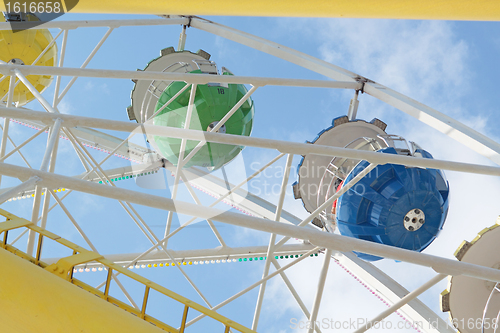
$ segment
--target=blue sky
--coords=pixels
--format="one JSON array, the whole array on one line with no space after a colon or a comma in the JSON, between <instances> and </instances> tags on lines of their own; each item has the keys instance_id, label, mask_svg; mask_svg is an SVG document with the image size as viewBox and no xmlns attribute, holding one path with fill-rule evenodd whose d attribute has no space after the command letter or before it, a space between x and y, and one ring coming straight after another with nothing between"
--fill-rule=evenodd
<instances>
[{"instance_id":1,"label":"blue sky","mask_svg":"<svg viewBox=\"0 0 500 333\"><path fill-rule=\"evenodd\" d=\"M500 123L496 93L500 67L497 63L500 46L500 37L493 33L500 28L498 22L457 22L429 21L210 17L215 21L268 39L336 64L392 88L459 120L499 142L500 136L497 130ZM255 108L254 137L301 142L313 139L319 131L329 126L333 118L346 114L352 91L305 88L265 87L257 90L253 97ZM463 239L471 240L482 228L492 225L500 212L497 207L500 190L500 182L497 178L447 172L451 190L450 212L442 234L425 252L450 258ZM137 234L135 226L115 202L81 194L71 194L65 202L102 254L139 252L148 248L146 239ZM236 75L315 79L325 79L321 75L233 42L190 28L187 32L186 49L196 52L199 48L209 52L220 69L224 65ZM180 26L160 27L124 27L115 30L88 66L92 68L133 70L144 68L149 61L157 57L162 47L177 46ZM361 95L358 117L369 120L377 116L388 124L387 131L418 143L433 154L435 158L492 165L490 161L433 129L369 96ZM61 112L117 120L127 120L125 109L130 103L131 80L79 79L59 106ZM332 263L319 317L345 320L356 317L371 318L386 307L336 265ZM188 267L187 272L214 305L257 280L264 266L260 263L234 263ZM280 280L275 279L269 284L258 332L289 332L290 318L303 319L300 310ZM70 30L65 66L78 68L107 29L101 28ZM307 305L311 306L322 260L314 258L290 270L289 275ZM430 270L387 260L376 263L408 289L414 289L434 275ZM218 244L208 228L192 226L168 243L174 249L209 248ZM137 271L174 290L203 303L179 273L170 268ZM267 245L269 235L222 225L220 230L230 246ZM256 289L232 305L224 307L222 313L246 325L251 325L256 297ZM56 172L72 176L84 171L68 143L62 142ZM55 209L47 228L84 246L83 242L60 209ZM242 157L248 176L252 171L249 166L254 161L265 163L278 154L268 151L246 148ZM137 207L150 226L162 237L167 213ZM420 297L432 309L439 311L439 294L447 285L443 282ZM45 140L43 136L25 148L35 167L40 163ZM29 219L31 203L29 199L5 204L8 208ZM61 19L155 18L148 16L65 15ZM306 216L301 203L292 199L290 190L284 208L300 217ZM13 124L13 136L17 143L33 134L32 130ZM254 189L267 181L271 184L281 183L279 177L262 177L255 180ZM130 162L113 157L105 166L109 168L125 165ZM277 203L277 195L264 192L265 199ZM117 185L143 191L131 182ZM52 101L53 84L43 95ZM235 179L244 175L228 166ZM169 191L155 190L149 193L167 196ZM278 174L284 163L283 158L273 170ZM157 306L158 316L165 316L161 305ZM34 101L27 107L42 110ZM93 151L94 157L104 158L105 154ZM200 193L203 203L210 203L209 198ZM181 191L182 200L190 201L187 194ZM22 163L16 156L7 162ZM394 315L389 318L396 323L399 319ZM87 273L86 279L98 280Z\"/></svg>"}]
</instances>

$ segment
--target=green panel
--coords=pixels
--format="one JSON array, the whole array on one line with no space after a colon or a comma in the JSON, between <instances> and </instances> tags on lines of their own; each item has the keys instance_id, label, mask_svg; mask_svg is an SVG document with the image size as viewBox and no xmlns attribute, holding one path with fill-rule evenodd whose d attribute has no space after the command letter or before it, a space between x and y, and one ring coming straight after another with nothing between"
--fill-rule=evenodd
<instances>
[{"instance_id":1,"label":"green panel","mask_svg":"<svg viewBox=\"0 0 500 333\"><path fill-rule=\"evenodd\" d=\"M198 85L196 92L192 116L189 128L191 129L207 131L209 125L216 121L220 121L248 91L243 84L229 84L228 88L212 85ZM228 163L239 154L243 147L234 145L208 143L193 156L193 158L183 167L200 166L211 169L217 169ZM188 88L153 119L155 125L173 127L184 128L191 88ZM249 98L228 120L225 124L226 134L244 135L248 137L251 133L254 113L253 101ZM173 164L177 166L181 139L155 136L153 137L160 154ZM159 109L187 84L183 82L173 82L165 90L160 97L155 110ZM188 155L196 146L199 142L188 140L186 146L184 157ZM190 73L202 73L197 70Z\"/></svg>"}]
</instances>

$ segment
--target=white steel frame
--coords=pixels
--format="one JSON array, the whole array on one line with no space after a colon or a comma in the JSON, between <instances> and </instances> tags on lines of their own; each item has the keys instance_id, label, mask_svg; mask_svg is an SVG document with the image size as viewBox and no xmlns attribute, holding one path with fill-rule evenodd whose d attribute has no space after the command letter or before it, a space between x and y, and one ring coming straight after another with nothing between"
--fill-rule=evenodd
<instances>
[{"instance_id":1,"label":"white steel frame","mask_svg":"<svg viewBox=\"0 0 500 333\"><path fill-rule=\"evenodd\" d=\"M324 61L252 35L196 17L173 17L153 20L59 21L44 23L40 28L60 28L63 36L58 67L17 66L0 63L0 73L9 77L10 89L6 97L8 107L0 107L0 116L5 118L0 150L0 175L18 178L26 181L10 189L0 189L0 203L29 189L35 191L32 220L45 228L49 211L58 204L91 248L97 250L62 201L69 193L60 198L52 189L64 188L118 200L120 204L153 246L143 253L115 255L113 259L127 267L156 262L181 262L185 260L222 260L259 254L267 256L262 279L217 305L213 306L179 265L175 265L208 306L216 310L256 287L260 288L255 309L252 328L257 329L267 280L280 274L305 316L314 321L317 315L331 258L352 271L361 279L378 291L379 295L393 305L374 318L372 322L380 320L399 309L406 317L415 321L428 320L427 314L432 311L415 298L447 276L460 275L500 282L500 272L494 269L323 232L309 226L310 221L378 164L392 163L410 166L500 176L500 167L416 158L324 146L215 133L231 115L226 116L211 133L188 130L190 111L184 129L161 127L147 124L139 125L133 123L61 114L56 108L78 77L93 77L144 80L182 81L192 85L189 107L191 111L197 85L211 82L248 84L253 87L231 111L235 111L256 89L270 85L343 89L353 89L357 95L360 90L393 106L453 138L500 165L500 144L443 114L377 83ZM115 28L127 26L177 25L187 25L243 44L324 75L337 81L230 76L222 76L92 69L85 68ZM220 198L208 207L202 206L192 187L208 189L207 182L194 179L198 170L182 170L181 166L195 153L180 157L179 166L165 165L175 176L173 198L169 199L130 190L118 189L108 177L117 170L103 170L101 164L117 151L132 149L140 159L147 149L135 146L94 129L114 130L130 133L129 138L138 132L182 139L183 145L188 140L199 140L198 150L205 142L225 143L275 150L280 154L251 176L228 191L216 183L220 181L208 175L211 193ZM300 220L282 209L293 155L315 154L367 160L371 165L305 219ZM185 227L169 231L173 212L194 216L188 224L199 218L206 219L221 245L218 249L183 251L167 250L167 240ZM357 251L432 268L439 274L411 293L370 264L358 259L351 251ZM325 254L313 309L307 309L288 278L285 271L311 254L322 250ZM107 31L80 68L63 68L69 30L86 27L109 27ZM242 186L285 155L287 160L277 207L242 190ZM271 233L268 247L229 248L211 221L215 221ZM6 159L29 143L46 129L50 130L44 157L39 170L6 163ZM54 173L60 132L69 139L87 172L83 175L71 177ZM131 204L135 204L170 211L164 238L159 240ZM42 129L9 152L6 152L10 118L37 125ZM23 108L12 107L12 95L16 82L23 82L48 112L44 113ZM54 101L50 103L27 81L26 75L46 74L56 76ZM104 142L112 148L112 153L101 162L96 161L81 142L88 142L91 137L97 144ZM212 206L223 200L251 212L254 216L222 211ZM183 181L196 204L174 200L180 179ZM304 255L281 267L272 255L287 253ZM115 281L133 306L137 306L116 275L112 275ZM438 329L430 327L423 329L429 332L452 332L446 325L439 325ZM68 85L59 93L62 75L72 77ZM305 240L304 244L297 245L285 244L290 237ZM28 241L28 253L33 251L35 239L33 234ZM101 180L103 185L84 180L90 177ZM0 23L0 30L10 29L10 23ZM199 320L200 316L188 322L188 326ZM49 208L51 196L57 202ZM270 274L271 263L277 269ZM52 194L45 196L42 204L42 192ZM84 267L98 267L90 262ZM233 194L243 200L232 200ZM284 236L276 242L277 235ZM159 161L152 161L150 167Z\"/></svg>"}]
</instances>

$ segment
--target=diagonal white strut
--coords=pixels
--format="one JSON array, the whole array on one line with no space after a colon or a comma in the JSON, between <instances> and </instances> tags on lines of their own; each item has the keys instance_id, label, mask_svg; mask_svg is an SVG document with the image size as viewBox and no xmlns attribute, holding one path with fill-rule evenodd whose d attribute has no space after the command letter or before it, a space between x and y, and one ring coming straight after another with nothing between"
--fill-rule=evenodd
<instances>
[{"instance_id":1,"label":"diagonal white strut","mask_svg":"<svg viewBox=\"0 0 500 333\"><path fill-rule=\"evenodd\" d=\"M390 307L382 312L371 320L366 322L366 324L358 329L353 333L362 333L374 326L374 324L381 321L400 308L404 305L411 301L430 288L448 276L444 274L438 274L430 280L404 297L399 301L395 303Z\"/></svg>"},{"instance_id":2,"label":"diagonal white strut","mask_svg":"<svg viewBox=\"0 0 500 333\"><path fill-rule=\"evenodd\" d=\"M64 187L73 190L138 204L167 211L171 210L183 214L199 217L203 219L210 218L225 223L306 240L317 246L343 252L350 251L356 251L432 268L436 272L449 275L456 275L461 274L471 277L491 281L500 282L500 271L495 269L449 259L362 240L283 223L271 221L264 219L197 205L130 190L114 188L110 186L92 183L57 174L39 171L5 163L0 163L0 173L12 177L26 177L37 176L42 178L41 186L52 188Z\"/></svg>"},{"instance_id":3,"label":"diagonal white strut","mask_svg":"<svg viewBox=\"0 0 500 333\"><path fill-rule=\"evenodd\" d=\"M500 167L433 159L419 158L408 156L388 154L381 154L376 152L301 143L228 134L214 133L196 130L143 124L139 125L128 122L78 116L66 114L57 114L57 118L61 118L65 124L65 128L83 126L131 133L141 127L151 135L174 138L183 138L190 140L203 141L277 150L283 153L290 153L298 155L313 154L328 156L335 156L367 161L371 163L380 164L389 163L417 167L448 170L495 176L500 176ZM0 107L0 117L7 117L16 119L35 120L51 123L54 121L54 115L37 111L21 110L14 108Z\"/></svg>"},{"instance_id":4,"label":"diagonal white strut","mask_svg":"<svg viewBox=\"0 0 500 333\"><path fill-rule=\"evenodd\" d=\"M1 194L0 195L0 204L1 204L20 193L25 190L32 187L34 185L41 180L39 177L35 176L30 178L26 181L20 184Z\"/></svg>"},{"instance_id":5,"label":"diagonal white strut","mask_svg":"<svg viewBox=\"0 0 500 333\"><path fill-rule=\"evenodd\" d=\"M276 208L275 221L279 221L283 207L286 192L286 188L288 185L288 181L290 173L290 170L293 159L293 154L288 154L285 167L285 172L283 176L278 204ZM266 287L266 282L263 282L260 287L252 325L252 330L257 330L261 309L264 295ZM270 238L263 275L262 278L265 278L269 273L269 269L273 258L275 242L276 238L276 234L273 233Z\"/></svg>"},{"instance_id":6,"label":"diagonal white strut","mask_svg":"<svg viewBox=\"0 0 500 333\"><path fill-rule=\"evenodd\" d=\"M192 27L208 32L272 55L328 77L335 80L354 81L363 83L362 91L388 104L393 106L461 143L498 164L500 164L500 144L460 122L440 112L422 104L389 88L340 67L287 47L235 29L200 18L193 18L191 22Z\"/></svg>"},{"instance_id":7,"label":"diagonal white strut","mask_svg":"<svg viewBox=\"0 0 500 333\"><path fill-rule=\"evenodd\" d=\"M309 321L312 324L307 333L313 333L315 326L316 321L323 293L327 275L329 266L331 259L332 249L327 249L325 255L323 265L319 277L317 292L315 298Z\"/></svg>"}]
</instances>

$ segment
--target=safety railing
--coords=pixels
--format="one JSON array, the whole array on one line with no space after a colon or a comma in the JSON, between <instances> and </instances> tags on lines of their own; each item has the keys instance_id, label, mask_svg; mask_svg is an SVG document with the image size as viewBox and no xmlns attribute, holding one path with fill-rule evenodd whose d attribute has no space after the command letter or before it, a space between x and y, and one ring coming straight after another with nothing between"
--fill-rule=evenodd
<instances>
[{"instance_id":1,"label":"safety railing","mask_svg":"<svg viewBox=\"0 0 500 333\"><path fill-rule=\"evenodd\" d=\"M69 282L134 315L166 331L174 333L184 333L189 309L195 310L223 324L225 333L228 333L230 329L245 333L250 333L254 331L225 317L214 311L188 299L121 266L114 263L97 253L81 247L55 234L33 224L27 220L16 216L0 208L0 215L6 218L6 222L0 222L0 236L3 232L1 247L6 250L37 265ZM177 329L147 314L147 308L150 290L154 290L184 305L180 328ZM123 302L109 295L113 272L119 273L132 279L144 286L144 292L142 306L138 309ZM95 288L73 277L74 267L88 262L98 262L104 266L107 273L104 291ZM8 243L9 231L21 228L27 228L39 235L35 257L29 255ZM40 260L44 238L50 239L72 250L74 254L60 259L55 263L49 265Z\"/></svg>"}]
</instances>

